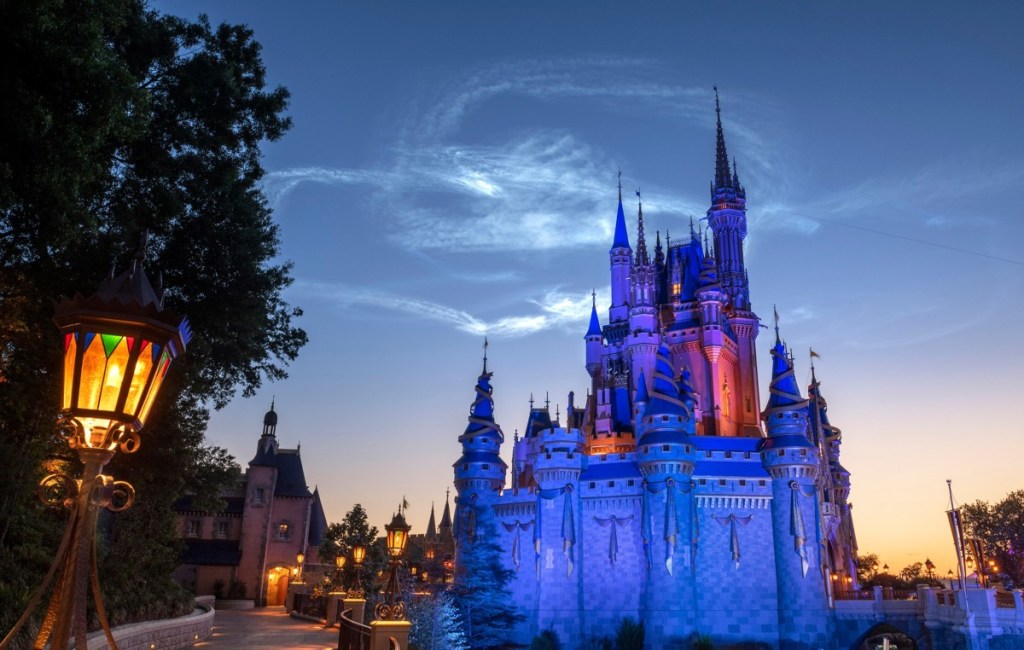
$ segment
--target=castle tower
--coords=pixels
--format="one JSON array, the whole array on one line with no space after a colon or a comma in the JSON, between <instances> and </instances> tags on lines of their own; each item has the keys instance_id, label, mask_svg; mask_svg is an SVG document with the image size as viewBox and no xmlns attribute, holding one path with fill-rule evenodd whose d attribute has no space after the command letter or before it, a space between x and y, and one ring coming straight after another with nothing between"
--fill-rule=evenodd
<instances>
[{"instance_id":1,"label":"castle tower","mask_svg":"<svg viewBox=\"0 0 1024 650\"><path fill-rule=\"evenodd\" d=\"M597 380L602 368L602 356L603 348L602 341L603 337L601 328L596 309L596 292L592 292L592 311L588 330L585 335L586 347L586 368L591 377L593 383Z\"/></svg>"},{"instance_id":2,"label":"castle tower","mask_svg":"<svg viewBox=\"0 0 1024 650\"><path fill-rule=\"evenodd\" d=\"M776 326L776 341L772 350L773 368L769 402L763 414L768 436L760 445L761 462L772 479L772 518L778 599L780 649L816 647L829 647L832 636L828 589L829 575L826 561L821 552L820 506L816 484L820 458L814 445L809 438L808 401L802 398L794 374L792 360L779 338Z\"/></svg>"},{"instance_id":3,"label":"castle tower","mask_svg":"<svg viewBox=\"0 0 1024 650\"><path fill-rule=\"evenodd\" d=\"M611 306L609 310L609 323L626 322L629 313L630 269L632 253L629 243L622 202L621 172L620 172L618 205L613 243L609 252L610 258L611 284Z\"/></svg>"},{"instance_id":4,"label":"castle tower","mask_svg":"<svg viewBox=\"0 0 1024 650\"><path fill-rule=\"evenodd\" d=\"M446 498L444 510L438 527L438 531L442 543L447 542L453 539L453 526L449 500L449 494L446 489Z\"/></svg>"},{"instance_id":5,"label":"castle tower","mask_svg":"<svg viewBox=\"0 0 1024 650\"><path fill-rule=\"evenodd\" d=\"M648 253L645 236L642 203L639 190L637 193L638 202L637 233L637 249L630 276L631 294L632 299L629 314L629 325L625 345L630 363L631 378L635 379L642 373L649 377L653 375L659 338L656 305L656 268ZM630 388L631 397L638 388L634 383Z\"/></svg>"},{"instance_id":6,"label":"castle tower","mask_svg":"<svg viewBox=\"0 0 1024 650\"><path fill-rule=\"evenodd\" d=\"M458 524L456 534L460 539L470 532L463 523L463 518L467 517L474 505L494 502L504 484L507 466L499 454L504 435L494 418L493 390L490 384L492 373L487 371L486 343L485 339L485 352L482 371L475 387L475 398L471 406L466 429L458 439L462 446L462 455L454 464L454 482L457 494L456 500Z\"/></svg>"}]
</instances>

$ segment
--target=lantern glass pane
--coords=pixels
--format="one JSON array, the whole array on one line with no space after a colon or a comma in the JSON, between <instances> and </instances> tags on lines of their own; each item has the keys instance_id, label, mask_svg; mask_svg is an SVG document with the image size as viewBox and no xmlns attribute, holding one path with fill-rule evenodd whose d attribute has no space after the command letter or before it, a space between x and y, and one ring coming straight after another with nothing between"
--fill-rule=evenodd
<instances>
[{"instance_id":1,"label":"lantern glass pane","mask_svg":"<svg viewBox=\"0 0 1024 650\"><path fill-rule=\"evenodd\" d=\"M77 338L75 334L68 333L65 338L65 349L63 383L64 387L63 392L62 409L69 409L73 406L71 402L75 373L75 364L77 353Z\"/></svg>"},{"instance_id":2,"label":"lantern glass pane","mask_svg":"<svg viewBox=\"0 0 1024 650\"><path fill-rule=\"evenodd\" d=\"M150 342L143 340L141 343L142 348L135 365L131 383L125 405L125 413L136 414L139 408L147 382L154 366L152 356L150 352Z\"/></svg>"},{"instance_id":3,"label":"lantern glass pane","mask_svg":"<svg viewBox=\"0 0 1024 650\"><path fill-rule=\"evenodd\" d=\"M104 349L108 354L105 367L99 405L99 410L112 411L116 410L117 403L128 362L129 353L125 337L113 337L109 335L103 335Z\"/></svg>"},{"instance_id":4,"label":"lantern glass pane","mask_svg":"<svg viewBox=\"0 0 1024 650\"><path fill-rule=\"evenodd\" d=\"M138 416L139 423L144 424L149 412L158 393L169 366L170 360L166 350L160 356L155 375L152 382L149 392L146 394L143 406Z\"/></svg>"},{"instance_id":5,"label":"lantern glass pane","mask_svg":"<svg viewBox=\"0 0 1024 650\"><path fill-rule=\"evenodd\" d=\"M77 407L83 409L94 409L98 407L106 363L106 356L101 338L92 333L83 333L85 349L80 377L80 383Z\"/></svg>"}]
</instances>

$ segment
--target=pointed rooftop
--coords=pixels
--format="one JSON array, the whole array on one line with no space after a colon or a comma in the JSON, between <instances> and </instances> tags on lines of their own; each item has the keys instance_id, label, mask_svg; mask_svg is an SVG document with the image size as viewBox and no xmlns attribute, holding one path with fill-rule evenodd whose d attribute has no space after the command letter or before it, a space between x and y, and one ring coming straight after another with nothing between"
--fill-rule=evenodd
<instances>
[{"instance_id":1,"label":"pointed rooftop","mask_svg":"<svg viewBox=\"0 0 1024 650\"><path fill-rule=\"evenodd\" d=\"M447 531L447 535L451 535L452 527L452 519L449 500L449 494L446 489L446 500L445 505L439 526L439 531L442 535Z\"/></svg>"},{"instance_id":2,"label":"pointed rooftop","mask_svg":"<svg viewBox=\"0 0 1024 650\"><path fill-rule=\"evenodd\" d=\"M634 399L635 403L639 404L643 403L644 404L648 403L650 400L649 392L647 387L647 383L644 376L642 368L638 377L636 395Z\"/></svg>"},{"instance_id":3,"label":"pointed rooftop","mask_svg":"<svg viewBox=\"0 0 1024 650\"><path fill-rule=\"evenodd\" d=\"M612 247L610 252L616 249L624 249L631 250L629 243L627 230L622 201L621 171L619 174L618 197L618 204L614 237Z\"/></svg>"},{"instance_id":4,"label":"pointed rooftop","mask_svg":"<svg viewBox=\"0 0 1024 650\"><path fill-rule=\"evenodd\" d=\"M772 368L772 377L769 389L770 397L765 411L767 415L782 411L791 411L805 409L808 403L800 393L793 366L792 359L784 343L777 339L771 351L773 361Z\"/></svg>"},{"instance_id":5,"label":"pointed rooftop","mask_svg":"<svg viewBox=\"0 0 1024 650\"><path fill-rule=\"evenodd\" d=\"M729 158L727 152L721 118L721 114L720 101L717 86L714 86L717 129L716 136L716 166L714 186L716 190L721 188L732 187L732 180L730 172Z\"/></svg>"},{"instance_id":6,"label":"pointed rooftop","mask_svg":"<svg viewBox=\"0 0 1024 650\"><path fill-rule=\"evenodd\" d=\"M658 348L656 360L652 394L644 415L648 418L664 415L671 415L689 417L691 414L688 407L680 398L678 387L675 381L668 348L662 343Z\"/></svg>"},{"instance_id":7,"label":"pointed rooftop","mask_svg":"<svg viewBox=\"0 0 1024 650\"><path fill-rule=\"evenodd\" d=\"M427 539L431 539L437 536L437 528L435 522L435 512L434 505L432 502L431 509L429 519L426 530L425 536Z\"/></svg>"},{"instance_id":8,"label":"pointed rooftop","mask_svg":"<svg viewBox=\"0 0 1024 650\"><path fill-rule=\"evenodd\" d=\"M643 217L642 208L642 200L639 188L636 193L638 204L638 235L637 233L638 246L636 254L636 264L645 266L650 264L650 260L647 249L645 238Z\"/></svg>"},{"instance_id":9,"label":"pointed rooftop","mask_svg":"<svg viewBox=\"0 0 1024 650\"><path fill-rule=\"evenodd\" d=\"M502 431L494 419L494 404L492 396L493 390L489 382L493 374L487 370L486 343L485 338L485 352L482 372L478 379L475 389L476 396L470 408L470 413L467 426L462 436L458 437L459 442L467 442L478 436L490 432L494 433L499 443L504 440Z\"/></svg>"},{"instance_id":10,"label":"pointed rooftop","mask_svg":"<svg viewBox=\"0 0 1024 650\"><path fill-rule=\"evenodd\" d=\"M600 337L602 332L598 316L596 310L596 292L592 292L592 311L588 330L585 336L587 338L595 336Z\"/></svg>"}]
</instances>

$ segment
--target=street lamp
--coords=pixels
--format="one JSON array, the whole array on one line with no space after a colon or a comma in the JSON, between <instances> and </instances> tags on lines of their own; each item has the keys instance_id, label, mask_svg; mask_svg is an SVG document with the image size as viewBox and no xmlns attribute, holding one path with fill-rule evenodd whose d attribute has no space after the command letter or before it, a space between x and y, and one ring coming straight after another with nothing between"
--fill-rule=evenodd
<instances>
[{"instance_id":1,"label":"street lamp","mask_svg":"<svg viewBox=\"0 0 1024 650\"><path fill-rule=\"evenodd\" d=\"M355 583L353 587L348 590L348 597L353 599L365 597L365 592L361 584L361 579L360 572L366 553L366 547L362 545L354 545L352 549L353 560L355 565Z\"/></svg>"},{"instance_id":2,"label":"street lamp","mask_svg":"<svg viewBox=\"0 0 1024 650\"><path fill-rule=\"evenodd\" d=\"M134 453L140 445L139 434L158 395L172 360L182 353L191 336L187 319L163 310L163 292L154 290L143 270L145 236L131 268L116 277L109 277L92 296L63 297L56 303L54 321L63 336L63 390L57 428L84 465L81 480L57 472L44 477L39 486L39 496L46 505L74 510L53 564L13 629L0 643L5 649L34 612L54 575L59 576L51 594L44 622L33 645L42 648L48 641L53 648L65 648L73 638L76 650L86 650L87 592L90 586L95 599L96 613L111 648L117 650L102 601L95 566L95 530L99 507L116 513L130 507L135 497L133 486L100 473L116 452Z\"/></svg>"},{"instance_id":3,"label":"street lamp","mask_svg":"<svg viewBox=\"0 0 1024 650\"><path fill-rule=\"evenodd\" d=\"M303 564L304 564L305 555L302 551L296 554L297 570L297 582L302 583Z\"/></svg>"},{"instance_id":4,"label":"street lamp","mask_svg":"<svg viewBox=\"0 0 1024 650\"><path fill-rule=\"evenodd\" d=\"M334 591L339 592L344 589L343 570L347 559L345 555L339 552L339 554L335 556L336 572L334 582Z\"/></svg>"},{"instance_id":5,"label":"street lamp","mask_svg":"<svg viewBox=\"0 0 1024 650\"><path fill-rule=\"evenodd\" d=\"M398 569L401 563L401 556L406 546L410 529L400 509L393 517L392 521L385 526L390 568L390 573L384 594L384 600L377 604L375 612L377 620L404 620L406 611L405 605L398 590Z\"/></svg>"}]
</instances>

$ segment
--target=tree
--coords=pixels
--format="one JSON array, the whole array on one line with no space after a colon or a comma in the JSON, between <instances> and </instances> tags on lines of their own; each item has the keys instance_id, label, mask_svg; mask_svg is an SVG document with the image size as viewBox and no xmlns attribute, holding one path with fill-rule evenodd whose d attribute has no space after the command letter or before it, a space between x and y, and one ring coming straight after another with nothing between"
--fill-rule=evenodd
<instances>
[{"instance_id":1,"label":"tree","mask_svg":"<svg viewBox=\"0 0 1024 650\"><path fill-rule=\"evenodd\" d=\"M1013 585L1018 586L1024 585L1024 490L1017 490L1009 493L1004 499L993 505L980 500L972 504L963 506L963 516L967 537L981 540L985 554L996 561L1001 573L1005 574Z\"/></svg>"},{"instance_id":2,"label":"tree","mask_svg":"<svg viewBox=\"0 0 1024 650\"><path fill-rule=\"evenodd\" d=\"M469 650L458 609L451 595L446 592L440 592L434 597L415 598L410 601L409 616L412 626L410 633L410 644L419 650Z\"/></svg>"},{"instance_id":3,"label":"tree","mask_svg":"<svg viewBox=\"0 0 1024 650\"><path fill-rule=\"evenodd\" d=\"M92 292L113 264L122 270L130 264L143 231L149 233L145 267L154 281L163 276L166 308L189 316L195 334L184 358L175 364L153 409L137 455L118 455L105 471L136 486L136 506L114 517L105 517L101 575L113 622L148 616L164 602L166 612L188 609L169 578L179 557L171 505L197 475L211 491L230 474L223 453L203 444L210 407L223 407L238 389L251 396L265 379L282 379L307 337L292 321L302 313L282 300L282 292L291 282L289 264L277 262L278 231L260 189L260 143L279 139L291 123L283 114L289 94L282 88L267 90L260 47L247 27L189 21L148 10L142 0L5 0L0 23L0 84L6 94L0 110L0 454L6 461L0 480L0 628L9 627L48 564L64 521L60 513L43 514L33 496L46 459L77 463L54 431L62 348L51 322L51 297ZM103 559L114 552L132 562Z\"/></svg>"},{"instance_id":4,"label":"tree","mask_svg":"<svg viewBox=\"0 0 1024 650\"><path fill-rule=\"evenodd\" d=\"M870 581L878 575L878 570L879 560L876 553L858 555L856 562L856 567L858 583L862 585L866 585Z\"/></svg>"},{"instance_id":5,"label":"tree","mask_svg":"<svg viewBox=\"0 0 1024 650\"><path fill-rule=\"evenodd\" d=\"M360 581L368 594L374 594L381 589L381 581L377 574L387 568L387 552L383 545L377 543L378 533L377 527L369 525L367 513L362 505L357 503L346 514L341 522L330 524L324 534L324 540L319 548L318 557L325 562L332 562L338 554L349 555L354 547L358 545L366 548L366 555L363 566L360 570ZM345 585L354 585L356 569L353 563L347 562L343 572Z\"/></svg>"},{"instance_id":6,"label":"tree","mask_svg":"<svg viewBox=\"0 0 1024 650\"><path fill-rule=\"evenodd\" d=\"M509 585L514 572L503 567L502 550L497 541L497 524L492 508L486 504L474 503L468 506L475 509L475 533L473 541L460 541L456 560L454 594L463 618L470 645L474 650L500 647L508 641L508 636L514 625L523 619L511 604Z\"/></svg>"}]
</instances>

